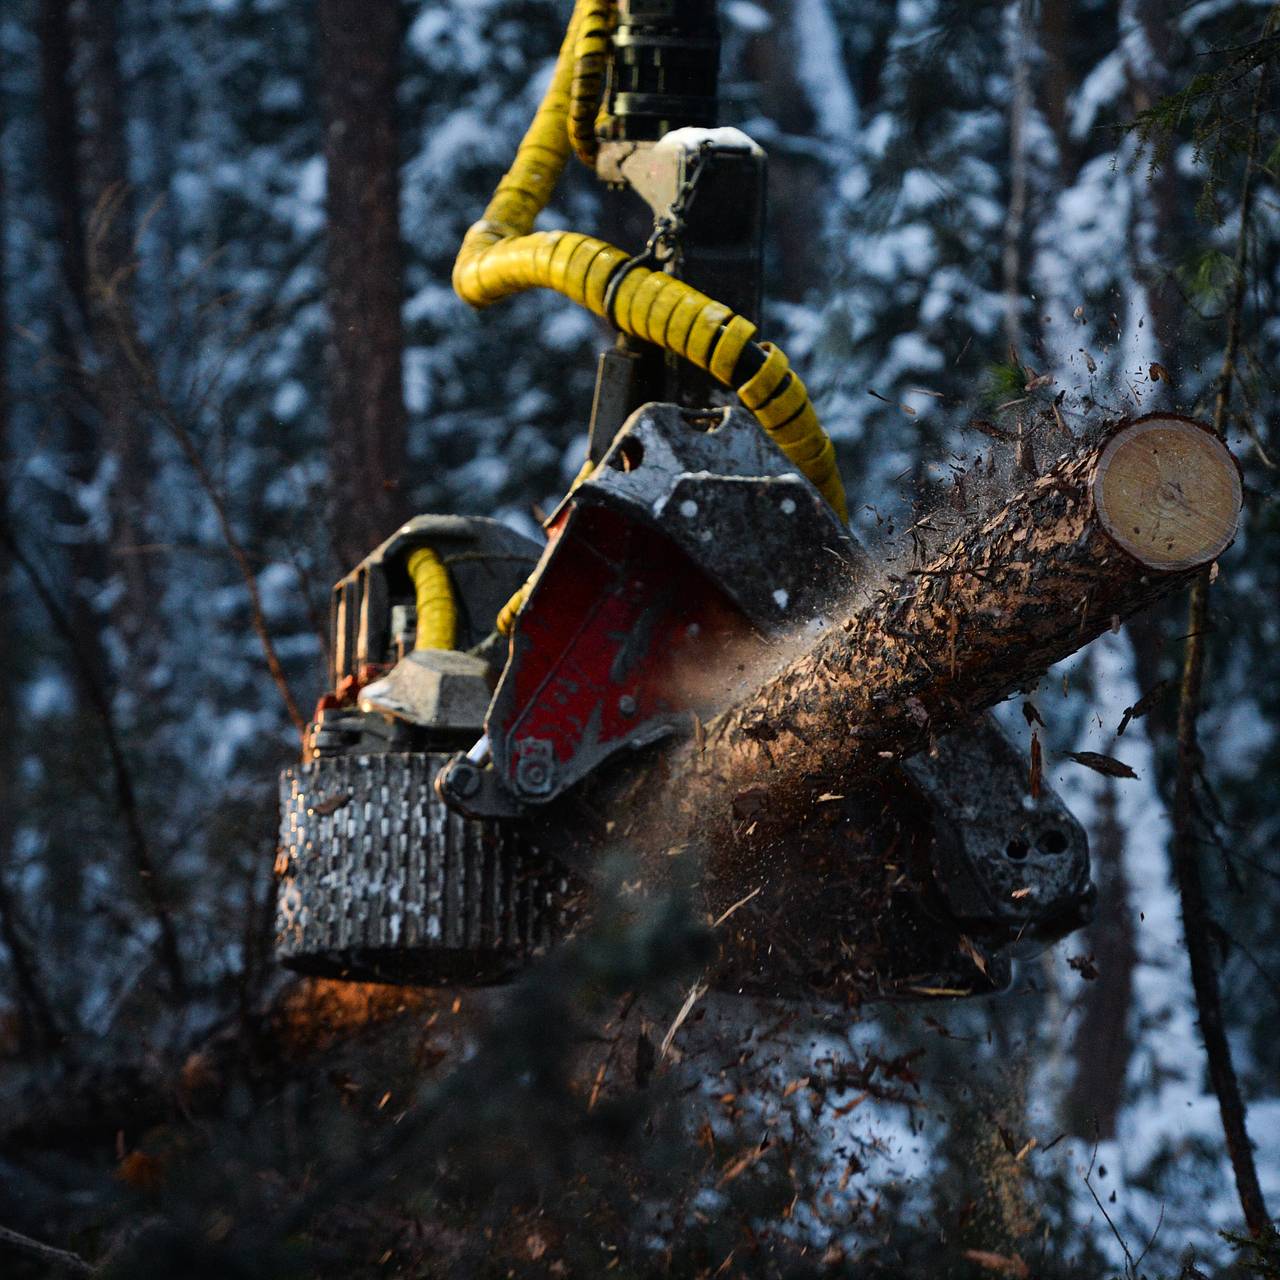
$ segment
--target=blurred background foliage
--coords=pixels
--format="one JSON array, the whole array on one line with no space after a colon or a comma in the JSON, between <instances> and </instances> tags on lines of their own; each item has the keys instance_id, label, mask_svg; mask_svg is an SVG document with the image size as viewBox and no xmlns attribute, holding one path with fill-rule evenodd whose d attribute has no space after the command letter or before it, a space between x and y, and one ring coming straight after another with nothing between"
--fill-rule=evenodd
<instances>
[{"instance_id":1,"label":"blurred background foliage","mask_svg":"<svg viewBox=\"0 0 1280 1280\"><path fill-rule=\"evenodd\" d=\"M326 59L317 6L281 0L10 0L0 13L0 656L0 1225L52 1242L116 1276L647 1275L1217 1276L1276 1273L1263 1250L1224 1237L1241 1226L1195 1022L1168 853L1173 697L1116 737L1122 712L1177 669L1186 622L1176 602L1101 640L1041 683L1049 774L1089 827L1102 900L1093 928L1019 970L1011 994L971 1005L841 1010L704 994L663 1049L696 975L706 930L679 898L619 912L505 992L422 992L291 982L270 957L275 774L297 748L283 688L304 716L322 687L328 584L344 569L337 530L371 498L334 459L333 232L326 215ZM767 330L803 369L839 451L858 533L883 548L947 493L954 463L995 472L1009 462L981 422L1056 406L1066 432L1086 420L1167 408L1207 416L1219 373L1237 260L1246 278L1229 438L1245 469L1247 519L1214 587L1201 801L1212 836L1202 849L1226 1016L1267 1195L1280 1199L1280 945L1277 941L1280 738L1280 521L1275 503L1279 144L1271 6L1242 0L724 0L723 115L770 151ZM549 0L404 0L391 14L398 190L403 447L386 477L397 510L491 513L530 533L580 465L600 326L562 299L531 294L479 316L454 299L448 268L540 97L568 9ZM635 242L636 213L575 170L545 220ZM1132 783L1086 774L1063 757L1077 749L1113 750L1139 771ZM6 1275L76 1274L77 1264L0 1244ZM1253 207L1242 228L1239 191L1252 131L1257 133Z\"/></svg>"}]
</instances>

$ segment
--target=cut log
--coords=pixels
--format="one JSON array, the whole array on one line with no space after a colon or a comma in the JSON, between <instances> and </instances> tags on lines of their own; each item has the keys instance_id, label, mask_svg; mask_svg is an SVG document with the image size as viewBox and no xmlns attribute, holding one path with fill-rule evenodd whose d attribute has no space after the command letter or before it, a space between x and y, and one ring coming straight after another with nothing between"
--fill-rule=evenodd
<instances>
[{"instance_id":1,"label":"cut log","mask_svg":"<svg viewBox=\"0 0 1280 1280\"><path fill-rule=\"evenodd\" d=\"M712 918L757 888L772 886L735 914L729 950L744 954L791 941L804 952L796 972L830 967L841 945L839 922L877 910L861 888L837 903L829 875L849 860L838 841L856 827L855 814L828 823L833 836L813 839L814 823L828 796L858 796L872 818L911 806L900 782L884 781L895 765L1018 690L1032 687L1048 667L1171 590L1226 549L1234 536L1241 503L1241 479L1234 458L1211 432L1188 418L1156 415L1120 424L1101 441L1061 461L903 580L891 580L863 607L829 629L812 648L688 740L664 748L658 761L637 762L591 799L592 810L630 818L613 826L642 857L645 879L652 888L668 882L684 850L703 855L696 874ZM763 919L784 901L786 918Z\"/></svg>"},{"instance_id":2,"label":"cut log","mask_svg":"<svg viewBox=\"0 0 1280 1280\"><path fill-rule=\"evenodd\" d=\"M1241 477L1219 439L1195 421L1164 415L1147 419L1110 437L1098 460L1093 493L1100 525L1121 548L1142 565L1162 571L1190 570L1214 560L1232 541L1241 504Z\"/></svg>"}]
</instances>

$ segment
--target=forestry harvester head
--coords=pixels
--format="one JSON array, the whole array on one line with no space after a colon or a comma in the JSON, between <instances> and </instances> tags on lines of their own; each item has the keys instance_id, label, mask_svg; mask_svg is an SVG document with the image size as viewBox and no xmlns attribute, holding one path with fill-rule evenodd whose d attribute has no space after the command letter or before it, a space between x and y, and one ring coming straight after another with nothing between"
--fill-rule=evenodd
<instances>
[{"instance_id":1,"label":"forestry harvester head","mask_svg":"<svg viewBox=\"0 0 1280 1280\"><path fill-rule=\"evenodd\" d=\"M643 787L679 790L681 778L661 775L661 744L693 733L744 692L771 645L801 651L869 567L849 528L834 454L801 381L778 348L755 338L761 303L766 154L743 132L717 126L718 33L714 0L578 0L549 91L483 218L468 231L453 274L456 291L477 307L530 287L550 287L595 312L618 332L599 360L585 467L546 525L543 546L483 517L422 516L408 522L335 586L329 688L309 729L303 763L283 774L278 949L284 963L303 972L375 980L462 984L500 980L571 928L614 821L588 820L593 786L629 770ZM1029 798L1022 762L991 722L942 742L928 757L889 767L874 794L831 795L825 813L796 819L796 849L819 827L891 874L883 915L837 947L869 995L971 994L1001 987L1016 947L1061 935L1084 919L1092 893L1084 832L1048 787ZM634 255L583 234L532 230L571 149L611 188L641 196L653 213L653 233ZM838 974L772 958L772 946L734 976L733 986L786 994L838 984ZM627 800L614 788L619 831Z\"/></svg>"}]
</instances>

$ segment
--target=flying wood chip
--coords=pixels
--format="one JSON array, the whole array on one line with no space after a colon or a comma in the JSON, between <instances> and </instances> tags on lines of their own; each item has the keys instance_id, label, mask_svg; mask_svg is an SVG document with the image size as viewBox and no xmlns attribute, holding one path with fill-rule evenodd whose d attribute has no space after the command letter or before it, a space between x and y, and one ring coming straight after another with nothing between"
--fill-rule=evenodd
<instances>
[{"instance_id":1,"label":"flying wood chip","mask_svg":"<svg viewBox=\"0 0 1280 1280\"><path fill-rule=\"evenodd\" d=\"M962 933L958 939L959 950L971 961L985 977L989 973L986 959L971 940Z\"/></svg>"},{"instance_id":2,"label":"flying wood chip","mask_svg":"<svg viewBox=\"0 0 1280 1280\"><path fill-rule=\"evenodd\" d=\"M1148 714L1162 695L1170 686L1173 682L1168 678L1159 682L1141 696L1135 704L1125 709L1122 719L1117 730L1117 736L1123 735L1131 720L1142 718Z\"/></svg>"},{"instance_id":3,"label":"flying wood chip","mask_svg":"<svg viewBox=\"0 0 1280 1280\"><path fill-rule=\"evenodd\" d=\"M1131 766L1119 760L1101 753L1087 751L1066 753L1069 759L1110 777L1136 779L1138 776Z\"/></svg>"},{"instance_id":4,"label":"flying wood chip","mask_svg":"<svg viewBox=\"0 0 1280 1280\"><path fill-rule=\"evenodd\" d=\"M978 431L994 439L1006 442L1012 442L1016 440L1015 434L999 427L985 419L973 418L968 424L970 428Z\"/></svg>"},{"instance_id":5,"label":"flying wood chip","mask_svg":"<svg viewBox=\"0 0 1280 1280\"><path fill-rule=\"evenodd\" d=\"M1017 1255L1008 1256L985 1250L969 1249L964 1251L965 1258L984 1270L1024 1280L1030 1275L1030 1270L1026 1262Z\"/></svg>"},{"instance_id":6,"label":"flying wood chip","mask_svg":"<svg viewBox=\"0 0 1280 1280\"><path fill-rule=\"evenodd\" d=\"M315 814L321 816L330 816L350 804L351 796L343 794L338 794L315 802L311 807Z\"/></svg>"},{"instance_id":7,"label":"flying wood chip","mask_svg":"<svg viewBox=\"0 0 1280 1280\"><path fill-rule=\"evenodd\" d=\"M769 788L761 783L741 789L732 799L732 808L734 817L742 821L747 821L762 814L768 806L771 794Z\"/></svg>"}]
</instances>

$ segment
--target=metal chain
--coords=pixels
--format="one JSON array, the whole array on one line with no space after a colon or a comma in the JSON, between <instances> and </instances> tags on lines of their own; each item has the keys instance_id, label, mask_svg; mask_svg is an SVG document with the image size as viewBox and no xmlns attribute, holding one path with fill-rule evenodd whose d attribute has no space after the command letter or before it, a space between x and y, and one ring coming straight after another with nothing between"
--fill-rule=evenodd
<instances>
[{"instance_id":1,"label":"metal chain","mask_svg":"<svg viewBox=\"0 0 1280 1280\"><path fill-rule=\"evenodd\" d=\"M699 179L705 168L705 160L711 145L703 140L669 209L669 213L656 218L654 228L641 251L624 262L614 273L605 291L604 312L610 323L618 327L614 318L614 303L618 289L632 269L643 266L665 270L670 263L671 273L677 275L682 264L682 238L685 228L685 220L695 196Z\"/></svg>"},{"instance_id":2,"label":"metal chain","mask_svg":"<svg viewBox=\"0 0 1280 1280\"><path fill-rule=\"evenodd\" d=\"M654 260L664 263L672 263L678 273L682 257L682 237L685 230L685 220L695 197L699 180L706 167L705 160L711 145L704 140L700 145L687 174L667 215L659 217L646 245L646 250L652 250Z\"/></svg>"}]
</instances>

